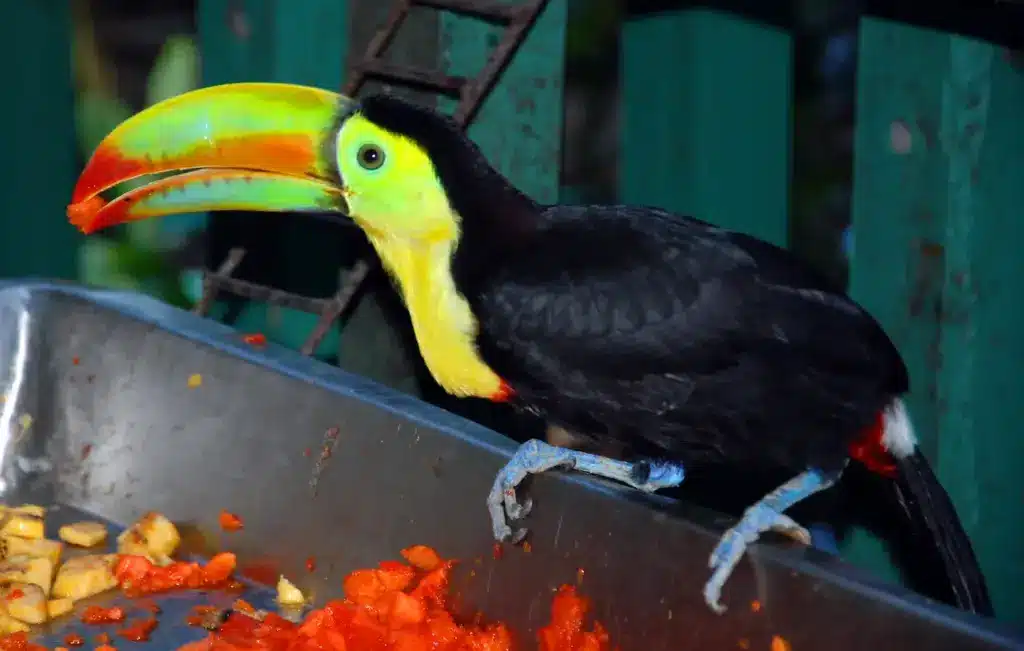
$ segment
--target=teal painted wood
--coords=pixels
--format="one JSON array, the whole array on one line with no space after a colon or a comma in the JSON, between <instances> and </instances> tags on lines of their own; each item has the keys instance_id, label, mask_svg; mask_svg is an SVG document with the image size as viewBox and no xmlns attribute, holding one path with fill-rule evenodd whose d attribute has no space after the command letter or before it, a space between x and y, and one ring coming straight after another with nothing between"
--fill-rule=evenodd
<instances>
[{"instance_id":1,"label":"teal painted wood","mask_svg":"<svg viewBox=\"0 0 1024 651\"><path fill-rule=\"evenodd\" d=\"M301 3L282 0L241 0L234 2L219 0L200 0L198 12L198 21L203 64L203 83L207 85L244 81L269 81L302 84L338 90L342 84L349 34L347 0L305 0ZM279 284L304 293L331 294L336 287L339 269L329 263L339 259L339 239L310 236L309 221L301 220L285 226L281 246L281 276ZM315 324L317 316L284 309L267 310L262 305L251 305L236 325L240 330L261 331L274 340L294 348L299 348ZM317 350L317 356L332 356L338 344L336 332L331 332Z\"/></svg>"},{"instance_id":2,"label":"teal painted wood","mask_svg":"<svg viewBox=\"0 0 1024 651\"><path fill-rule=\"evenodd\" d=\"M0 107L0 121L3 125L5 150L3 171L0 175L0 276L46 276L71 280L77 277L77 251L82 239L68 222L65 213L77 175L70 45L71 41L71 12L69 3L61 0L40 1L12 3L4 8L4 19L0 23L0 56L11 64L6 67L5 84L9 91Z\"/></svg>"},{"instance_id":3,"label":"teal painted wood","mask_svg":"<svg viewBox=\"0 0 1024 651\"><path fill-rule=\"evenodd\" d=\"M469 135L481 148L490 161L519 188L538 201L553 203L558 201L560 185L563 110L563 93L566 26L569 0L550 0L480 109L469 130ZM476 77L504 30L472 18L457 16L446 12L440 19L441 67L449 74ZM438 105L441 110L451 111L456 104L452 100L440 99ZM510 0L512 4L526 0Z\"/></svg>"},{"instance_id":4,"label":"teal painted wood","mask_svg":"<svg viewBox=\"0 0 1024 651\"><path fill-rule=\"evenodd\" d=\"M724 13L704 10L680 10L629 18L623 29L622 56L622 116L620 166L620 197L626 203L654 205L694 216L783 245L787 242L790 180L792 53L791 39L785 31Z\"/></svg>"},{"instance_id":5,"label":"teal painted wood","mask_svg":"<svg viewBox=\"0 0 1024 651\"><path fill-rule=\"evenodd\" d=\"M905 356L912 376L911 406L923 449L935 466L975 544L1001 619L1024 620L1024 548L1019 544L1024 532L1024 476L1021 472L1024 375L1020 362L1024 357L1024 305L1021 301L1024 257L1019 254L1024 228L1020 210L1024 202L1024 123L1020 119L1024 98L1024 72L1014 69L1002 48L977 40L869 18L861 26L853 219L857 245L852 262L851 287L852 294L883 323ZM888 564L875 542L862 533L852 541L845 555L853 561L879 570Z\"/></svg>"}]
</instances>

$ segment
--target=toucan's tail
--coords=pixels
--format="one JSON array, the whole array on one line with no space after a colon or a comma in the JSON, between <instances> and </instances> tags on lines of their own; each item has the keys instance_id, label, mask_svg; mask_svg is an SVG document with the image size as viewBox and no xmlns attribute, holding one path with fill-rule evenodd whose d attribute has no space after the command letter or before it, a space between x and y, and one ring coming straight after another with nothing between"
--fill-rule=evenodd
<instances>
[{"instance_id":1,"label":"toucan's tail","mask_svg":"<svg viewBox=\"0 0 1024 651\"><path fill-rule=\"evenodd\" d=\"M960 609L986 616L993 616L994 612L986 582L967 534L948 495L939 482L927 460L917 447L906 410L901 401L897 401L885 414L883 442L896 459L898 470L896 479L889 483L895 490L897 502L912 526L917 540L932 540L943 564L954 602Z\"/></svg>"}]
</instances>

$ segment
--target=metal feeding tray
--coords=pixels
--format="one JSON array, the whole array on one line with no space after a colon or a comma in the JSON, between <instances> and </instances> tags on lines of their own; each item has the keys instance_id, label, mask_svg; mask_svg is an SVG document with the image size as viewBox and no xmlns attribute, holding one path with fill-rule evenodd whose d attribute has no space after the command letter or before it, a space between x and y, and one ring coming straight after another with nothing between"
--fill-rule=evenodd
<instances>
[{"instance_id":1,"label":"metal feeding tray","mask_svg":"<svg viewBox=\"0 0 1024 651\"><path fill-rule=\"evenodd\" d=\"M514 627L522 649L534 649L533 632L548 619L553 588L578 581L616 644L625 651L671 651L770 648L773 635L785 637L795 651L863 649L1024 649L1023 637L886 585L873 583L827 555L761 545L738 569L724 591L729 613L712 615L701 598L708 554L721 529L710 513L691 511L565 474L542 476L529 487L538 507L530 517L532 550L509 549L496 561L484 500L495 474L514 449L513 442L479 426L378 385L278 347L253 348L230 328L135 294L89 290L39 281L0 285L0 379L6 399L0 407L3 501L53 504L52 526L84 512L124 526L148 510L159 510L192 531L206 531L205 550L230 549L243 561L271 564L321 601L341 594L341 577L355 568L373 566L412 544L432 545L444 556L462 560L455 586L462 602ZM164 597L160 627L145 648L173 648L205 633L184 623L188 606L218 598L213 594ZM241 515L246 525L240 532L219 533L217 518L221 508ZM83 625L69 617L55 622L45 641L54 644ZM305 568L310 556L316 559L315 572Z\"/></svg>"}]
</instances>

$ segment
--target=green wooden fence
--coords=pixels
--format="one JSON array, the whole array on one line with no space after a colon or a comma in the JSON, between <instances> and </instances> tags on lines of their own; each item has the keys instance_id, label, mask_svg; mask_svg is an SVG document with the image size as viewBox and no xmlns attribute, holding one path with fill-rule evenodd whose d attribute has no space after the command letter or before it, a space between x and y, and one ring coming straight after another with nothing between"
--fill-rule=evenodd
<instances>
[{"instance_id":1,"label":"green wooden fence","mask_svg":"<svg viewBox=\"0 0 1024 651\"><path fill-rule=\"evenodd\" d=\"M1024 119L1024 75L999 46L976 39L865 17L860 38L853 218L857 244L852 264L852 293L882 321L907 358L914 384L910 402L924 447L965 520L989 579L1001 618L1024 620L1024 516L1024 482L1018 469L1024 456L1024 370L1024 304L1021 300L1024 187ZM630 17L622 30L623 104L620 196L626 201L662 205L784 244L788 230L792 118L792 41L785 30L729 14L705 10L682 10ZM12 67L18 96L0 106L10 141L0 185L4 219L0 220L0 274L73 277L77 238L60 216L76 172L73 163L70 89L60 85L68 76L68 3L38 0L10 5L1 27L7 60L33 60L33 67ZM199 13L206 83L259 79L298 82L334 88L341 86L353 31L346 1L204 0ZM523 49L484 107L471 132L506 174L535 197L549 202L558 195L566 0L552 0ZM478 68L493 37L488 28L469 19L444 16L428 28L438 31L439 66L459 75ZM858 534L844 549L852 561L884 573L890 568L876 542ZM289 231L281 253L297 269L308 262L311 244L299 228Z\"/></svg>"}]
</instances>

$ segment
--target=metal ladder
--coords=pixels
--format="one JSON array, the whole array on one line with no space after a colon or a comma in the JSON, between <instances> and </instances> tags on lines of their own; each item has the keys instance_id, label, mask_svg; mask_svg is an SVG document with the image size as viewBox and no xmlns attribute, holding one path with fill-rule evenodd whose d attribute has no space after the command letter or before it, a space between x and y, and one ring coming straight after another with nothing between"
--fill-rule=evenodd
<instances>
[{"instance_id":1,"label":"metal ladder","mask_svg":"<svg viewBox=\"0 0 1024 651\"><path fill-rule=\"evenodd\" d=\"M362 60L354 64L342 92L346 96L355 97L368 79L376 79L431 92L459 100L451 118L463 129L467 128L482 103L546 6L549 0L527 0L519 4L509 4L493 0L396 0L382 27L369 43ZM410 11L417 6L463 15L504 26L504 33L477 75L472 78L446 75L442 72L385 63L382 58ZM328 300L299 295L230 277L245 255L244 249L233 249L216 271L204 270L202 298L193 311L201 316L206 314L220 291L226 291L244 298L319 315L319 319L299 351L306 356L313 353L336 320L354 306L363 284L376 261L360 260L342 277L338 292Z\"/></svg>"}]
</instances>

